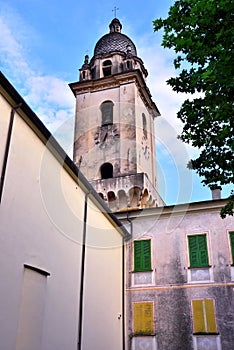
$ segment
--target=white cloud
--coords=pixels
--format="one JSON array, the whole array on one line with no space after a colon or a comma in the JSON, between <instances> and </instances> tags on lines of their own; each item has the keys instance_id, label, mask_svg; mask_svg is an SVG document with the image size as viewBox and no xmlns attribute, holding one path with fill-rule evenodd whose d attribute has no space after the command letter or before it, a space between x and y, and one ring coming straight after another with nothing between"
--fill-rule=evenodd
<instances>
[{"instance_id":1,"label":"white cloud","mask_svg":"<svg viewBox=\"0 0 234 350\"><path fill-rule=\"evenodd\" d=\"M186 167L188 160L198 155L198 150L193 147L182 142L177 137L181 132L184 124L177 118L177 114L183 101L191 96L181 93L174 92L170 86L165 82L171 77L177 74L172 63L175 56L172 50L165 49L161 47L160 37L150 33L137 39L139 43L138 48L138 54L143 59L145 66L149 73L147 81L153 99L159 109L162 117L156 118L155 123L155 130L157 139L158 147L162 144L161 150L163 149L172 154L177 164ZM195 98L194 94L191 98Z\"/></svg>"},{"instance_id":2,"label":"white cloud","mask_svg":"<svg viewBox=\"0 0 234 350\"><path fill-rule=\"evenodd\" d=\"M55 134L57 129L70 118L74 116L74 110L75 100L68 86L67 82L55 76L43 74L39 71L38 67L34 68L34 57L29 55L30 49L30 29L22 21L19 15L6 8L0 11L0 48L1 54L0 61L1 69L16 87L26 101L51 132ZM31 40L37 35L31 31ZM57 133L59 136L61 133ZM70 135L68 137L74 137Z\"/></svg>"}]
</instances>

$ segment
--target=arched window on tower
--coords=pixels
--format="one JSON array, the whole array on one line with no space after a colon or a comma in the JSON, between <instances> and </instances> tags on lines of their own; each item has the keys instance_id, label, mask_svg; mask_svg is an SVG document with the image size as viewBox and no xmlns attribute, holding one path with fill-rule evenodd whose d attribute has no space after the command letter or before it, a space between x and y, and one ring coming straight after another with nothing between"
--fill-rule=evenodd
<instances>
[{"instance_id":1,"label":"arched window on tower","mask_svg":"<svg viewBox=\"0 0 234 350\"><path fill-rule=\"evenodd\" d=\"M146 117L144 113L142 113L142 119L143 129L143 133L146 139L147 139L147 124Z\"/></svg>"},{"instance_id":2,"label":"arched window on tower","mask_svg":"<svg viewBox=\"0 0 234 350\"><path fill-rule=\"evenodd\" d=\"M127 60L126 65L127 63L127 70L131 70L132 68L132 61L131 60Z\"/></svg>"},{"instance_id":3,"label":"arched window on tower","mask_svg":"<svg viewBox=\"0 0 234 350\"><path fill-rule=\"evenodd\" d=\"M110 163L104 163L100 168L101 175L101 179L104 179L113 178L113 165Z\"/></svg>"},{"instance_id":4,"label":"arched window on tower","mask_svg":"<svg viewBox=\"0 0 234 350\"><path fill-rule=\"evenodd\" d=\"M107 101L103 102L100 108L101 108L102 116L102 126L106 125L110 125L113 124L113 107L114 105L112 101Z\"/></svg>"},{"instance_id":5,"label":"arched window on tower","mask_svg":"<svg viewBox=\"0 0 234 350\"><path fill-rule=\"evenodd\" d=\"M107 60L103 62L103 75L104 77L109 76L111 75L112 71L112 64L111 60Z\"/></svg>"}]
</instances>

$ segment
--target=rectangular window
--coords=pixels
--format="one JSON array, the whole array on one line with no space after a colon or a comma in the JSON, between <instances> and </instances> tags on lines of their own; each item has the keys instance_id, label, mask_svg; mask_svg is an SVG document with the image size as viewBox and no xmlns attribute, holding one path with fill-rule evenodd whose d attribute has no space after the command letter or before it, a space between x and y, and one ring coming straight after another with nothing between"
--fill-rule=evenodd
<instances>
[{"instance_id":1,"label":"rectangular window","mask_svg":"<svg viewBox=\"0 0 234 350\"><path fill-rule=\"evenodd\" d=\"M231 255L232 253L232 262L234 265L234 231L230 231L229 233L230 237Z\"/></svg>"},{"instance_id":2,"label":"rectangular window","mask_svg":"<svg viewBox=\"0 0 234 350\"><path fill-rule=\"evenodd\" d=\"M204 299L202 300L192 300L193 316L193 321L194 333L199 334L217 334L215 315L214 304L214 300L212 299Z\"/></svg>"},{"instance_id":3,"label":"rectangular window","mask_svg":"<svg viewBox=\"0 0 234 350\"><path fill-rule=\"evenodd\" d=\"M145 334L149 335L154 334L154 330L153 311L153 302L141 302L139 303L134 303L134 334Z\"/></svg>"},{"instance_id":4,"label":"rectangular window","mask_svg":"<svg viewBox=\"0 0 234 350\"><path fill-rule=\"evenodd\" d=\"M207 247L207 243L206 234L201 234L197 235L194 235L188 236L189 253L190 261L190 267L202 267L209 266L208 252Z\"/></svg>"},{"instance_id":5,"label":"rectangular window","mask_svg":"<svg viewBox=\"0 0 234 350\"><path fill-rule=\"evenodd\" d=\"M151 270L151 240L137 240L139 241L134 241L134 271L138 272L139 271L147 271Z\"/></svg>"}]
</instances>

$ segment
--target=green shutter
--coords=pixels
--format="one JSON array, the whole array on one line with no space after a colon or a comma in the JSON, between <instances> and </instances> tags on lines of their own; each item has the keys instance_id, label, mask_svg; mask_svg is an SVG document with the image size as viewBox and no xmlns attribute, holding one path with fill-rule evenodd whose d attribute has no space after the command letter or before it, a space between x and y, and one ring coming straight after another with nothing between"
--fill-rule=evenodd
<instances>
[{"instance_id":1,"label":"green shutter","mask_svg":"<svg viewBox=\"0 0 234 350\"><path fill-rule=\"evenodd\" d=\"M142 269L145 270L150 270L151 268L151 241L149 240L143 240L142 243L142 248L143 252L142 257Z\"/></svg>"},{"instance_id":2,"label":"green shutter","mask_svg":"<svg viewBox=\"0 0 234 350\"><path fill-rule=\"evenodd\" d=\"M198 235L188 236L189 246L190 266L191 267L197 267L208 266L208 255L206 238L206 234L201 234L203 235Z\"/></svg>"},{"instance_id":3,"label":"green shutter","mask_svg":"<svg viewBox=\"0 0 234 350\"><path fill-rule=\"evenodd\" d=\"M151 270L151 241L149 240L141 240L137 241L134 241L134 270L137 271L146 271Z\"/></svg>"},{"instance_id":4,"label":"green shutter","mask_svg":"<svg viewBox=\"0 0 234 350\"><path fill-rule=\"evenodd\" d=\"M232 258L232 262L234 265L234 231L230 231L232 232L229 232L230 236L230 242L231 248Z\"/></svg>"},{"instance_id":5,"label":"green shutter","mask_svg":"<svg viewBox=\"0 0 234 350\"><path fill-rule=\"evenodd\" d=\"M189 249L190 261L190 265L191 267L198 266L198 256L196 240L196 236L188 236L189 244Z\"/></svg>"},{"instance_id":6,"label":"green shutter","mask_svg":"<svg viewBox=\"0 0 234 350\"><path fill-rule=\"evenodd\" d=\"M198 241L199 253L200 266L208 266L208 253L207 249L206 234L202 234L204 235L198 235L197 237Z\"/></svg>"},{"instance_id":7,"label":"green shutter","mask_svg":"<svg viewBox=\"0 0 234 350\"><path fill-rule=\"evenodd\" d=\"M134 244L134 270L136 271L140 271L141 269L141 241L135 241Z\"/></svg>"}]
</instances>

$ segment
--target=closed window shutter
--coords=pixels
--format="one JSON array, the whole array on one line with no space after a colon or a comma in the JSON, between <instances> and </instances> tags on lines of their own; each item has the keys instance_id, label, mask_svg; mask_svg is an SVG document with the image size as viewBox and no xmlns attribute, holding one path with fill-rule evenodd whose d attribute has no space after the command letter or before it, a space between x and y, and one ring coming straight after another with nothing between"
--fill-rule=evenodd
<instances>
[{"instance_id":1,"label":"closed window shutter","mask_svg":"<svg viewBox=\"0 0 234 350\"><path fill-rule=\"evenodd\" d=\"M189 241L189 247L190 261L190 265L191 267L196 266L198 266L199 259L198 256L197 243L196 236L190 236L188 237Z\"/></svg>"},{"instance_id":2,"label":"closed window shutter","mask_svg":"<svg viewBox=\"0 0 234 350\"><path fill-rule=\"evenodd\" d=\"M214 300L212 299L205 299L205 306L206 314L207 328L207 332L210 333L215 333L217 332L216 325L215 315L214 308Z\"/></svg>"},{"instance_id":3,"label":"closed window shutter","mask_svg":"<svg viewBox=\"0 0 234 350\"><path fill-rule=\"evenodd\" d=\"M203 304L203 300L192 300L193 313L193 317L194 333L204 333L205 331L204 315Z\"/></svg>"},{"instance_id":4,"label":"closed window shutter","mask_svg":"<svg viewBox=\"0 0 234 350\"><path fill-rule=\"evenodd\" d=\"M198 235L197 238L198 242L199 254L200 265L203 266L207 266L208 264L208 256L207 247L206 236L205 234L203 235Z\"/></svg>"},{"instance_id":5,"label":"closed window shutter","mask_svg":"<svg viewBox=\"0 0 234 350\"><path fill-rule=\"evenodd\" d=\"M190 265L192 267L197 267L208 266L208 255L206 238L206 234L202 234L204 235L198 235L188 236L189 243L189 247Z\"/></svg>"},{"instance_id":6,"label":"closed window shutter","mask_svg":"<svg viewBox=\"0 0 234 350\"><path fill-rule=\"evenodd\" d=\"M228 234L230 234L230 241L231 247L232 259L232 263L234 263L234 231L232 231Z\"/></svg>"},{"instance_id":7,"label":"closed window shutter","mask_svg":"<svg viewBox=\"0 0 234 350\"><path fill-rule=\"evenodd\" d=\"M134 244L134 270L136 271L140 271L141 269L141 241L135 241Z\"/></svg>"},{"instance_id":8,"label":"closed window shutter","mask_svg":"<svg viewBox=\"0 0 234 350\"><path fill-rule=\"evenodd\" d=\"M206 299L202 300L192 300L193 314L193 319L194 333L217 333L215 314L214 305L214 300L212 299Z\"/></svg>"},{"instance_id":9,"label":"closed window shutter","mask_svg":"<svg viewBox=\"0 0 234 350\"><path fill-rule=\"evenodd\" d=\"M143 321L142 316L143 304L141 303L135 303L134 306L134 333L137 334L142 333L143 327Z\"/></svg>"},{"instance_id":10,"label":"closed window shutter","mask_svg":"<svg viewBox=\"0 0 234 350\"><path fill-rule=\"evenodd\" d=\"M153 302L145 302L143 303L135 303L134 306L134 333L137 334L153 334L154 332L153 311Z\"/></svg>"},{"instance_id":11,"label":"closed window shutter","mask_svg":"<svg viewBox=\"0 0 234 350\"><path fill-rule=\"evenodd\" d=\"M150 334L154 333L154 329L153 314L153 303L149 303L149 302L145 304L144 311L144 323L145 333Z\"/></svg>"},{"instance_id":12,"label":"closed window shutter","mask_svg":"<svg viewBox=\"0 0 234 350\"><path fill-rule=\"evenodd\" d=\"M134 242L134 270L137 271L146 271L151 270L151 241L149 240L140 240Z\"/></svg>"},{"instance_id":13,"label":"closed window shutter","mask_svg":"<svg viewBox=\"0 0 234 350\"><path fill-rule=\"evenodd\" d=\"M142 241L143 249L143 259L142 264L143 270L150 270L151 268L151 241L149 240L144 240Z\"/></svg>"}]
</instances>

